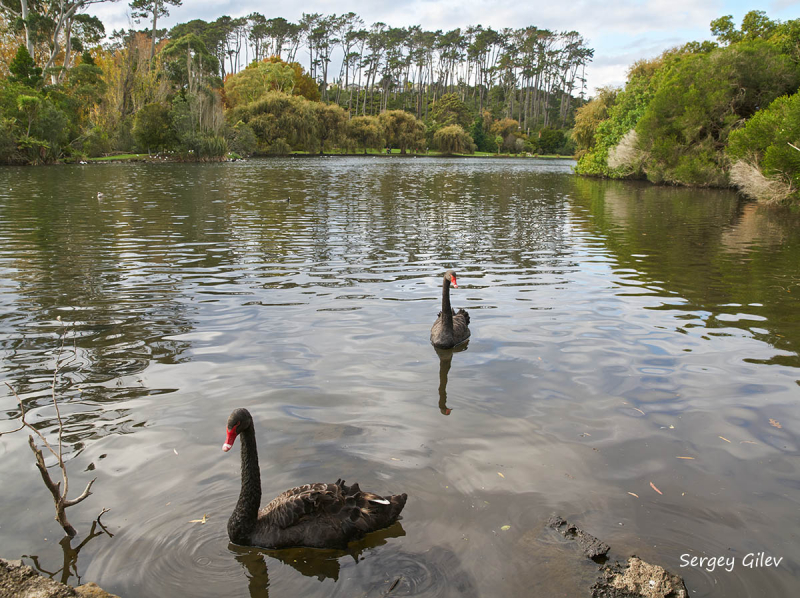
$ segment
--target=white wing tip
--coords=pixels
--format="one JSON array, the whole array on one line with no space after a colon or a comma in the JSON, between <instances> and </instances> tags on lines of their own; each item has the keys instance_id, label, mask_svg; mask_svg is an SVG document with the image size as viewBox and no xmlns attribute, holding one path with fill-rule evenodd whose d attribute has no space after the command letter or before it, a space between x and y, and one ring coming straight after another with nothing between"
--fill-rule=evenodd
<instances>
[{"instance_id":1,"label":"white wing tip","mask_svg":"<svg viewBox=\"0 0 800 598\"><path fill-rule=\"evenodd\" d=\"M379 504L388 505L391 503L387 500L383 499L371 499L368 501L374 503Z\"/></svg>"}]
</instances>

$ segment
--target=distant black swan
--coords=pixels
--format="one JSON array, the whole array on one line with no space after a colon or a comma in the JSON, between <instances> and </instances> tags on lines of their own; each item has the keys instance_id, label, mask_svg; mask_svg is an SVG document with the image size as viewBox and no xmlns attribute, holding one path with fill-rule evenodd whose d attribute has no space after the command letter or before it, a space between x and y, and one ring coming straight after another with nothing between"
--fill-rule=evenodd
<instances>
[{"instance_id":1,"label":"distant black swan","mask_svg":"<svg viewBox=\"0 0 800 598\"><path fill-rule=\"evenodd\" d=\"M228 536L233 543L274 549L296 546L323 548L343 548L368 533L389 526L397 520L407 500L406 493L384 497L360 490L357 483L348 487L342 479L333 484L315 483L293 488L281 494L260 510L261 494L260 476L253 420L247 409L240 408L232 412L227 423L227 437L222 451L229 451L237 436L241 436L241 490L238 502L228 522Z\"/></svg>"},{"instance_id":2,"label":"distant black swan","mask_svg":"<svg viewBox=\"0 0 800 598\"><path fill-rule=\"evenodd\" d=\"M456 273L449 270L444 273L442 295L442 308L431 330L430 340L436 348L452 348L467 340L471 334L468 327L470 317L466 310L461 309L457 312L451 308L449 293L451 281L454 288L458 288Z\"/></svg>"}]
</instances>

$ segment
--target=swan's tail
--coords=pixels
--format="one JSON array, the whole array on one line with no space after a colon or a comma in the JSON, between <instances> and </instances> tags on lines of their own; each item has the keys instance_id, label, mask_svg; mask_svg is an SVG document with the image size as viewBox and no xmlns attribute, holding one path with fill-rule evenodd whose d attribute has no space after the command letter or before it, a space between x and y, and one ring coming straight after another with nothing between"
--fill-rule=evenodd
<instances>
[{"instance_id":1,"label":"swan's tail","mask_svg":"<svg viewBox=\"0 0 800 598\"><path fill-rule=\"evenodd\" d=\"M341 488L345 499L342 511L343 526L348 536L359 537L370 532L387 527L395 522L398 518L407 501L407 494L392 495L384 497L370 492L361 491L357 483L347 487L342 479L336 482Z\"/></svg>"}]
</instances>

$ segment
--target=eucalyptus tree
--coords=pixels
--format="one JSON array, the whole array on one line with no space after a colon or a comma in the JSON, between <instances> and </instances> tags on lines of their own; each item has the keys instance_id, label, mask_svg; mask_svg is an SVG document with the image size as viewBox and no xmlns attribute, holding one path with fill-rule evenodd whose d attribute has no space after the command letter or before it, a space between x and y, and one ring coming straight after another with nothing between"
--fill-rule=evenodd
<instances>
[{"instance_id":1,"label":"eucalyptus tree","mask_svg":"<svg viewBox=\"0 0 800 598\"><path fill-rule=\"evenodd\" d=\"M368 34L366 44L369 53L364 55L360 64L360 68L366 69L366 76L365 89L362 114L366 115L368 95L369 97L371 106L374 106L373 95L373 91L376 79L386 48L386 31L387 27L385 23L379 22L372 25Z\"/></svg>"},{"instance_id":2,"label":"eucalyptus tree","mask_svg":"<svg viewBox=\"0 0 800 598\"><path fill-rule=\"evenodd\" d=\"M301 19L298 24L300 31L300 39L305 43L309 56L309 74L316 79L316 54L317 50L316 43L319 40L315 34L315 30L319 25L322 15L318 13L303 13Z\"/></svg>"},{"instance_id":3,"label":"eucalyptus tree","mask_svg":"<svg viewBox=\"0 0 800 598\"><path fill-rule=\"evenodd\" d=\"M253 45L253 55L255 62L262 58L262 52L268 36L268 23L266 17L259 13L253 11L247 18L249 28L248 33L248 41Z\"/></svg>"},{"instance_id":4,"label":"eucalyptus tree","mask_svg":"<svg viewBox=\"0 0 800 598\"><path fill-rule=\"evenodd\" d=\"M385 55L383 63L382 78L381 77L382 89L383 110L387 109L389 96L393 86L396 96L398 88L404 89L404 84L401 83L403 74L405 70L407 57L404 51L405 45L405 40L408 35L408 30L404 28L389 28L385 33Z\"/></svg>"},{"instance_id":5,"label":"eucalyptus tree","mask_svg":"<svg viewBox=\"0 0 800 598\"><path fill-rule=\"evenodd\" d=\"M26 49L32 57L37 58L37 48L42 49L45 58L38 61L40 65L44 62L43 67L45 74L49 73L53 84L63 81L64 69L71 68L73 33L81 30L81 25L75 26L76 22L86 25L104 35L102 24L97 19L81 13L93 5L114 0L0 0L0 13L13 23L21 27L24 33Z\"/></svg>"},{"instance_id":6,"label":"eucalyptus tree","mask_svg":"<svg viewBox=\"0 0 800 598\"><path fill-rule=\"evenodd\" d=\"M152 19L152 25L151 60L155 56L155 52L158 18L169 16L169 11L166 5L177 6L182 6L182 0L132 0L129 4L131 11L131 16L137 23L148 17Z\"/></svg>"},{"instance_id":7,"label":"eucalyptus tree","mask_svg":"<svg viewBox=\"0 0 800 598\"><path fill-rule=\"evenodd\" d=\"M328 68L331 61L331 56L335 48L340 44L340 39L336 36L339 29L339 16L333 15L321 17L308 35L309 40L313 40L313 44L316 48L317 54L315 64L321 67L322 73L322 96L323 100L327 100L327 86Z\"/></svg>"},{"instance_id":8,"label":"eucalyptus tree","mask_svg":"<svg viewBox=\"0 0 800 598\"><path fill-rule=\"evenodd\" d=\"M340 71L339 78L340 83L338 88L336 102L339 103L340 97L340 93L342 89L349 90L350 76L350 68L355 65L355 58L359 55L354 51L359 42L359 34L365 22L359 16L352 12L340 16L336 24L336 34L339 40L343 55ZM344 86L341 85L342 77L344 77ZM348 110L350 107L350 101L348 101Z\"/></svg>"}]
</instances>

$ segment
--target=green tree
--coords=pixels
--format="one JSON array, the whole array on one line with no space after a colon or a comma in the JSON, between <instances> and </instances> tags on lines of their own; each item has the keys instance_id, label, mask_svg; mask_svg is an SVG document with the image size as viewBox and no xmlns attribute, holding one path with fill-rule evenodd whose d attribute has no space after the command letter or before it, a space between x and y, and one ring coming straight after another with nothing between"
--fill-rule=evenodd
<instances>
[{"instance_id":1,"label":"green tree","mask_svg":"<svg viewBox=\"0 0 800 598\"><path fill-rule=\"evenodd\" d=\"M19 111L27 117L27 129L25 135L30 136L32 126L42 107L42 99L37 96L20 95L17 99L17 106Z\"/></svg>"},{"instance_id":2,"label":"green tree","mask_svg":"<svg viewBox=\"0 0 800 598\"><path fill-rule=\"evenodd\" d=\"M226 78L224 86L226 100L231 107L249 103L258 100L266 93L272 91L287 93L292 93L295 82L295 72L293 68L284 62L274 62L267 60L252 63L242 71Z\"/></svg>"},{"instance_id":3,"label":"green tree","mask_svg":"<svg viewBox=\"0 0 800 598\"><path fill-rule=\"evenodd\" d=\"M435 122L441 126L458 125L465 129L470 126L471 116L468 106L459 98L457 93L449 93L443 95L432 104L431 109L431 115Z\"/></svg>"},{"instance_id":4,"label":"green tree","mask_svg":"<svg viewBox=\"0 0 800 598\"><path fill-rule=\"evenodd\" d=\"M751 10L743 18L741 28L737 30L731 14L721 17L712 21L710 26L712 34L721 42L727 44L732 44L744 41L759 39L769 39L781 24L768 18L765 12L760 10Z\"/></svg>"},{"instance_id":5,"label":"green tree","mask_svg":"<svg viewBox=\"0 0 800 598\"><path fill-rule=\"evenodd\" d=\"M170 145L174 140L174 135L172 127L172 121L169 108L161 103L151 103L144 106L136 114L133 130L133 136L140 149L145 149L150 153L151 149L162 149Z\"/></svg>"},{"instance_id":6,"label":"green tree","mask_svg":"<svg viewBox=\"0 0 800 598\"><path fill-rule=\"evenodd\" d=\"M385 142L379 119L373 116L357 116L352 118L348 121L347 128L348 137L355 141L357 145L363 147L364 154L367 154L367 148L378 149L384 146Z\"/></svg>"},{"instance_id":7,"label":"green tree","mask_svg":"<svg viewBox=\"0 0 800 598\"><path fill-rule=\"evenodd\" d=\"M436 147L444 154L457 154L474 153L475 145L471 136L458 124L453 124L442 128L435 133L433 140Z\"/></svg>"},{"instance_id":8,"label":"green tree","mask_svg":"<svg viewBox=\"0 0 800 598\"><path fill-rule=\"evenodd\" d=\"M381 113L378 118L385 133L386 140L390 147L400 148L401 154L406 154L408 149L419 150L424 147L425 139L425 127L423 123L417 119L411 114L402 110L392 110Z\"/></svg>"},{"instance_id":9,"label":"green tree","mask_svg":"<svg viewBox=\"0 0 800 598\"><path fill-rule=\"evenodd\" d=\"M700 185L727 186L727 163L723 153L730 131L779 96L796 90L799 82L797 65L770 44L761 39L734 44L707 54L675 56L662 82L636 127L639 149L645 154L644 169L650 181Z\"/></svg>"},{"instance_id":10,"label":"green tree","mask_svg":"<svg viewBox=\"0 0 800 598\"><path fill-rule=\"evenodd\" d=\"M16 55L9 65L9 70L11 74L8 79L13 82L18 82L30 87L36 87L40 85L42 81L42 69L37 67L26 47L21 45L18 49Z\"/></svg>"},{"instance_id":11,"label":"green tree","mask_svg":"<svg viewBox=\"0 0 800 598\"><path fill-rule=\"evenodd\" d=\"M319 147L319 154L322 155L326 144L334 143L339 143L344 140L346 135L348 116L345 110L338 105L332 104L313 103L312 105L317 118L317 126L316 128Z\"/></svg>"}]
</instances>

